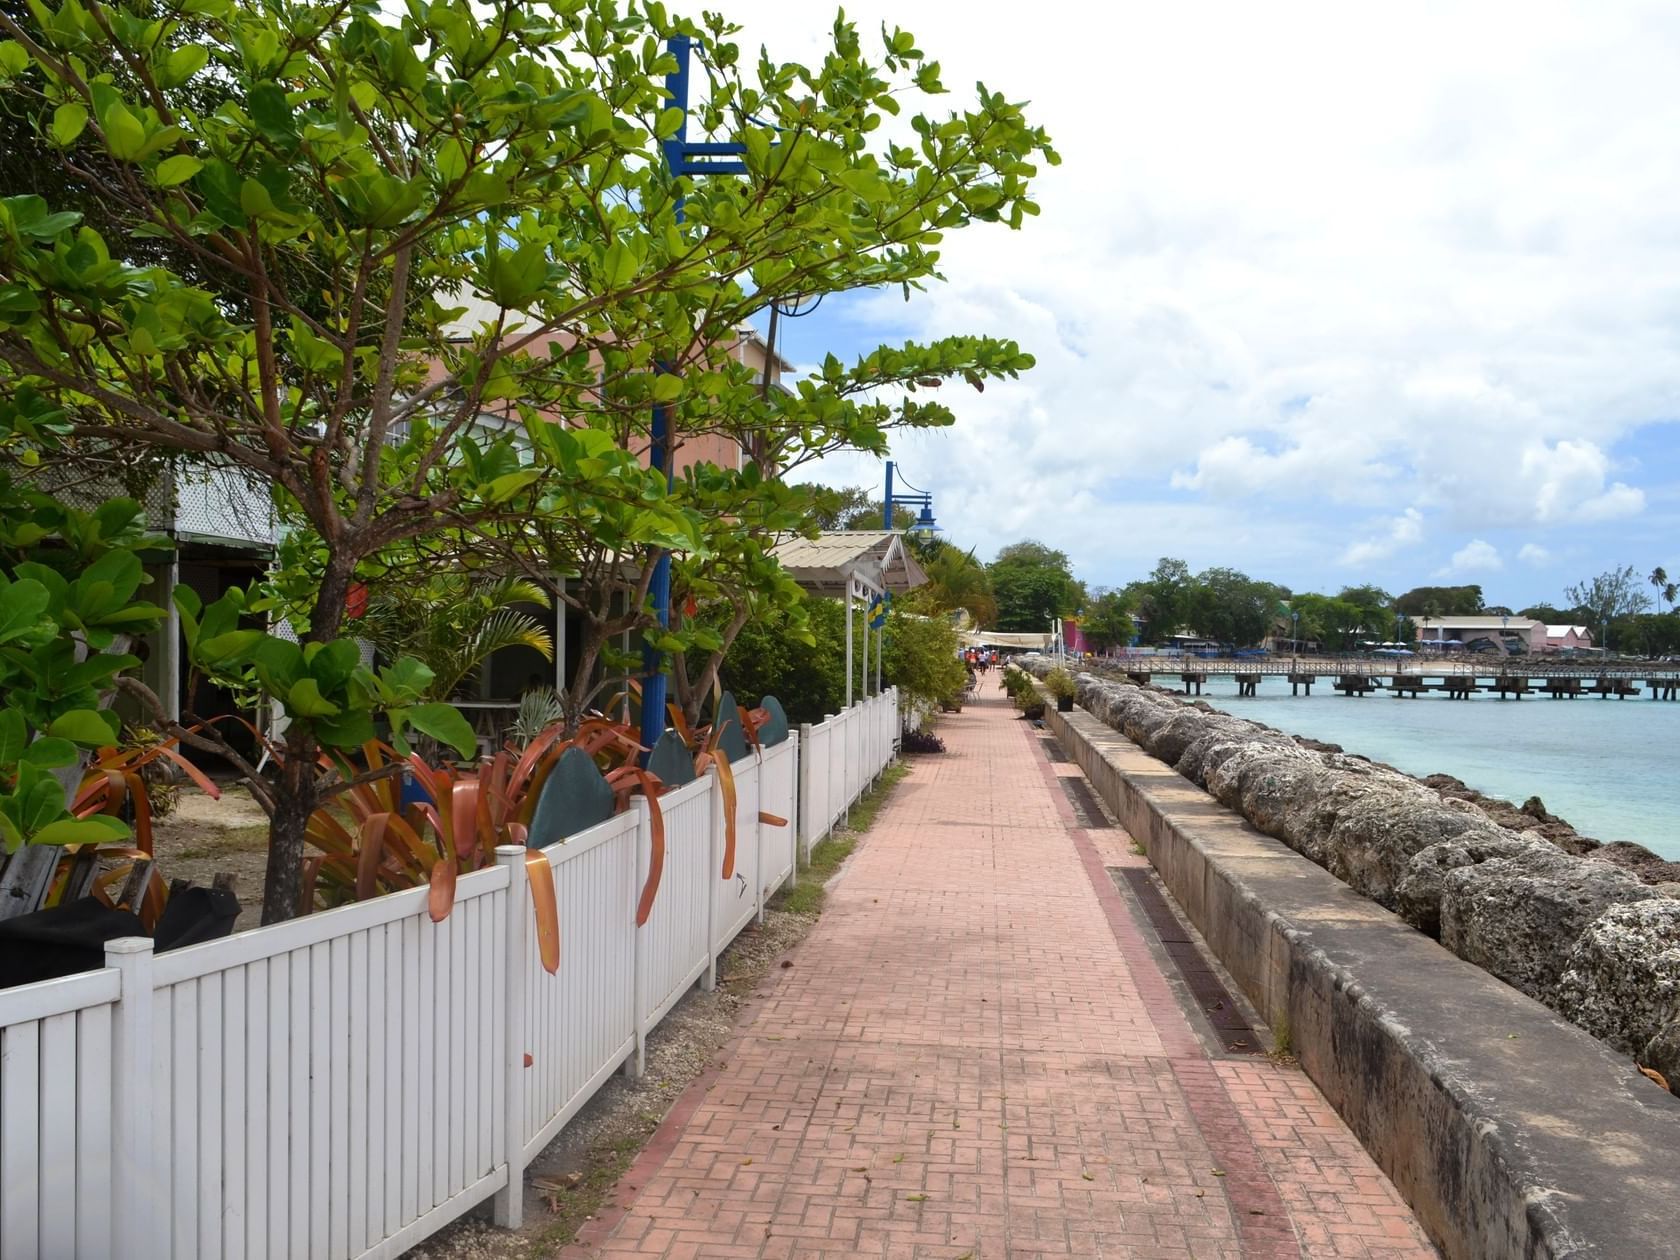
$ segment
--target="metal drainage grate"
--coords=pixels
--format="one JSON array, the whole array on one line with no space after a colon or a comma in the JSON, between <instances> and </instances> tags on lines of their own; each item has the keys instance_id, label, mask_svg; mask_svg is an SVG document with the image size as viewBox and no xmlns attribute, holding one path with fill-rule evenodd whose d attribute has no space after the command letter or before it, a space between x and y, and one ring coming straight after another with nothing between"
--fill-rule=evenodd
<instances>
[{"instance_id":1,"label":"metal drainage grate","mask_svg":"<svg viewBox=\"0 0 1680 1260\"><path fill-rule=\"evenodd\" d=\"M1112 824L1083 776L1060 776L1060 782L1073 807L1082 829L1086 830L1112 828Z\"/></svg>"},{"instance_id":2,"label":"metal drainage grate","mask_svg":"<svg viewBox=\"0 0 1680 1260\"><path fill-rule=\"evenodd\" d=\"M1191 939L1190 933L1169 905L1147 868L1128 867L1121 870L1150 924L1199 1007L1228 1052L1244 1054L1261 1054L1259 1039L1250 1027L1242 1011Z\"/></svg>"},{"instance_id":3,"label":"metal drainage grate","mask_svg":"<svg viewBox=\"0 0 1680 1260\"><path fill-rule=\"evenodd\" d=\"M1058 741L1052 736L1041 737L1041 744L1048 760L1054 763L1067 763L1070 759Z\"/></svg>"}]
</instances>

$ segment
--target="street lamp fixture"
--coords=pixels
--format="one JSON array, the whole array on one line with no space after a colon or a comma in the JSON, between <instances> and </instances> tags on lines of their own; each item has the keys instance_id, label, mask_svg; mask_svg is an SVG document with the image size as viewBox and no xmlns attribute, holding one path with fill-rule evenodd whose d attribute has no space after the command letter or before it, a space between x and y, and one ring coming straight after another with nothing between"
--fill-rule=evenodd
<instances>
[{"instance_id":1,"label":"street lamp fixture","mask_svg":"<svg viewBox=\"0 0 1680 1260\"><path fill-rule=\"evenodd\" d=\"M920 490L899 478L899 483L904 488L895 492L895 463L889 460L886 464L886 480L883 504L883 529L890 531L894 528L893 513L895 506L910 508L920 507L920 512L911 528L911 532L930 534L938 532L940 528L933 515L931 493Z\"/></svg>"}]
</instances>

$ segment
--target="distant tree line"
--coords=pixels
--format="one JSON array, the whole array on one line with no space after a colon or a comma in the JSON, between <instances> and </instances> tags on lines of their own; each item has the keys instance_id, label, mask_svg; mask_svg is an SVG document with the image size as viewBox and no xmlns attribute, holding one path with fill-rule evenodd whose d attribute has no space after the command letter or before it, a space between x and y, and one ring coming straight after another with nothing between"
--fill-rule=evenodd
<instances>
[{"instance_id":1,"label":"distant tree line","mask_svg":"<svg viewBox=\"0 0 1680 1260\"><path fill-rule=\"evenodd\" d=\"M1119 587L1088 586L1074 575L1067 554L1030 538L1006 545L988 565L947 539L910 534L910 544L930 581L905 599L906 609L932 614L964 609L977 627L1007 632L1044 633L1056 618L1076 618L1087 643L1098 652L1133 643L1162 645L1183 634L1237 647L1293 638L1332 651L1354 650L1371 641L1415 642L1418 618L1507 615L1589 628L1596 644L1626 653L1655 656L1680 653L1680 586L1659 566L1642 579L1633 566L1620 566L1566 587L1561 605L1539 604L1517 610L1487 603L1481 584L1417 586L1396 596L1373 584L1343 586L1336 593L1298 592L1227 567L1212 567L1195 574L1183 560L1164 556L1147 577ZM862 487L826 490L825 529L880 529L882 501ZM914 522L911 514L895 508L894 527L907 530Z\"/></svg>"}]
</instances>

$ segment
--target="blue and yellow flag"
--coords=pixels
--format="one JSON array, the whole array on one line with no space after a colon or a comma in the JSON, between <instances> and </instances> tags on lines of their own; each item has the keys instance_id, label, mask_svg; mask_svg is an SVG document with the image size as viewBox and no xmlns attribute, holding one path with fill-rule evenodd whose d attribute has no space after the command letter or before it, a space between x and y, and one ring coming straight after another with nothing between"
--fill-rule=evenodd
<instances>
[{"instance_id":1,"label":"blue and yellow flag","mask_svg":"<svg viewBox=\"0 0 1680 1260\"><path fill-rule=\"evenodd\" d=\"M873 630L879 630L884 627L886 618L886 605L882 596L873 596L869 605L869 628Z\"/></svg>"}]
</instances>

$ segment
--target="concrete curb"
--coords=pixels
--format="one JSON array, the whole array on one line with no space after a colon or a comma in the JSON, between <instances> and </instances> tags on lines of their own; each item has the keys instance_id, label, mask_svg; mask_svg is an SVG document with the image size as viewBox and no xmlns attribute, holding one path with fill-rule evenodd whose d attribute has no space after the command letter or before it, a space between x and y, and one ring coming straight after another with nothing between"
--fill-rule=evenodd
<instances>
[{"instance_id":1,"label":"concrete curb","mask_svg":"<svg viewBox=\"0 0 1680 1260\"><path fill-rule=\"evenodd\" d=\"M1058 713L1051 705L1044 721L1151 860L1174 897L1266 1021L1288 1039L1300 1063L1395 1184L1446 1256L1457 1259L1660 1256L1680 1253L1680 1100L1640 1075L1629 1061L1541 1005L1454 955L1303 857L1263 833L1087 712Z\"/></svg>"}]
</instances>

